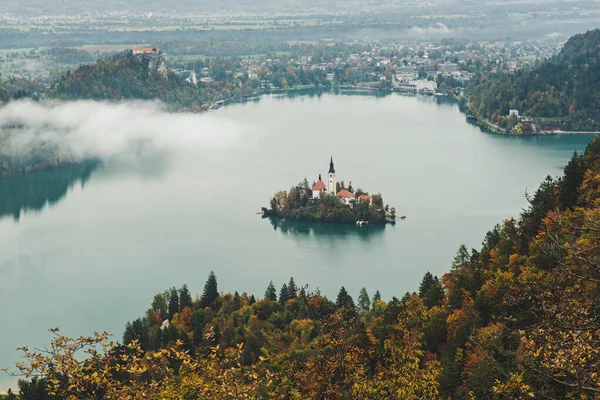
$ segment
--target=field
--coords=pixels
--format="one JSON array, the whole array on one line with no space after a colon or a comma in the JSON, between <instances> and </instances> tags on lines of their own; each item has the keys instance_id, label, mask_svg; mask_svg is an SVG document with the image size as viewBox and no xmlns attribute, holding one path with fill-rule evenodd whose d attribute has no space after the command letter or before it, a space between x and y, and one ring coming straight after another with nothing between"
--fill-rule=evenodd
<instances>
[{"instance_id":1,"label":"field","mask_svg":"<svg viewBox=\"0 0 600 400\"><path fill-rule=\"evenodd\" d=\"M80 50L85 51L91 53L108 53L119 52L136 47L149 47L151 44L107 44L105 45L85 45L78 48Z\"/></svg>"}]
</instances>

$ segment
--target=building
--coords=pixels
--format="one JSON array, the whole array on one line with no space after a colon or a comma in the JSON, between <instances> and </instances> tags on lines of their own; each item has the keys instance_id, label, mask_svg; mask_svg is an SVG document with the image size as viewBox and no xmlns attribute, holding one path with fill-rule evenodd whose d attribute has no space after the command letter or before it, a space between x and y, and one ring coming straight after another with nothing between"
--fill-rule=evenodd
<instances>
[{"instance_id":1,"label":"building","mask_svg":"<svg viewBox=\"0 0 600 400\"><path fill-rule=\"evenodd\" d=\"M354 199L354 195L352 193L345 189L339 191L336 195L345 205L351 205L351 201Z\"/></svg>"},{"instance_id":2,"label":"building","mask_svg":"<svg viewBox=\"0 0 600 400\"><path fill-rule=\"evenodd\" d=\"M186 81L195 85L197 84L198 80L197 81L197 76L195 70L196 69L193 69L189 76L186 80Z\"/></svg>"},{"instance_id":3,"label":"building","mask_svg":"<svg viewBox=\"0 0 600 400\"><path fill-rule=\"evenodd\" d=\"M317 199L319 198L321 193L325 193L326 191L326 186L322 179L320 173L319 176L318 180L315 184L312 189L313 196L312 197L313 199Z\"/></svg>"},{"instance_id":4,"label":"building","mask_svg":"<svg viewBox=\"0 0 600 400\"><path fill-rule=\"evenodd\" d=\"M134 47L133 49L133 53L134 55L137 54L154 53L158 53L160 51L156 48L150 48Z\"/></svg>"},{"instance_id":5,"label":"building","mask_svg":"<svg viewBox=\"0 0 600 400\"><path fill-rule=\"evenodd\" d=\"M516 109L510 109L509 112L509 116L513 116L514 114L518 119L519 115L519 111Z\"/></svg>"},{"instance_id":6,"label":"building","mask_svg":"<svg viewBox=\"0 0 600 400\"><path fill-rule=\"evenodd\" d=\"M328 186L328 194L336 195L336 191L335 172L335 171L332 157L331 157L329 173Z\"/></svg>"},{"instance_id":7,"label":"building","mask_svg":"<svg viewBox=\"0 0 600 400\"><path fill-rule=\"evenodd\" d=\"M438 71L444 73L453 72L458 71L458 65L455 63L442 63L438 65Z\"/></svg>"}]
</instances>

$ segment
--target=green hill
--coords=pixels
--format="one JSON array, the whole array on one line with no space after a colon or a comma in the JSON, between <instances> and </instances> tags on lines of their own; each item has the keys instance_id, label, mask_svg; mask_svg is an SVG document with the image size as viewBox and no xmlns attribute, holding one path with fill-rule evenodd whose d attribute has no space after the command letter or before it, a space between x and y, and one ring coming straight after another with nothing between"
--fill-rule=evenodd
<instances>
[{"instance_id":1,"label":"green hill","mask_svg":"<svg viewBox=\"0 0 600 400\"><path fill-rule=\"evenodd\" d=\"M539 118L540 125L558 126L568 130L600 130L600 30L597 29L571 37L560 53L544 62L540 67L530 70L517 72L513 75L501 73L484 78L473 90L469 112L476 114L478 118L486 118L495 123L501 123L501 117L506 117L511 109L516 109L523 115Z\"/></svg>"},{"instance_id":2,"label":"green hill","mask_svg":"<svg viewBox=\"0 0 600 400\"><path fill-rule=\"evenodd\" d=\"M135 99L146 100L159 99L176 108L193 108L212 100L213 95L202 87L197 87L187 82L182 78L168 70L164 58L159 53L135 54L130 50L118 54L108 59L99 60L95 63L81 66L74 71L69 72L53 84L47 94L47 98L55 98L63 100L85 99L102 100L114 100Z\"/></svg>"}]
</instances>

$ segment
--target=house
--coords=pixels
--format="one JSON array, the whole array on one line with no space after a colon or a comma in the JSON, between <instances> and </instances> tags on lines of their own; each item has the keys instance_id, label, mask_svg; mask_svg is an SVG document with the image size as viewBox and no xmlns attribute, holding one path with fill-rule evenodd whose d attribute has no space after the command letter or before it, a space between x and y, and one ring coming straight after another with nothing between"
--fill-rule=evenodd
<instances>
[{"instance_id":1,"label":"house","mask_svg":"<svg viewBox=\"0 0 600 400\"><path fill-rule=\"evenodd\" d=\"M347 205L351 205L351 201L354 199L354 195L352 193L345 189L339 191L336 195L342 202L343 203Z\"/></svg>"},{"instance_id":2,"label":"house","mask_svg":"<svg viewBox=\"0 0 600 400\"><path fill-rule=\"evenodd\" d=\"M315 184L312 189L313 197L313 199L317 199L319 198L321 193L325 193L326 192L326 188L325 183L322 181L320 173L319 176L318 180Z\"/></svg>"}]
</instances>

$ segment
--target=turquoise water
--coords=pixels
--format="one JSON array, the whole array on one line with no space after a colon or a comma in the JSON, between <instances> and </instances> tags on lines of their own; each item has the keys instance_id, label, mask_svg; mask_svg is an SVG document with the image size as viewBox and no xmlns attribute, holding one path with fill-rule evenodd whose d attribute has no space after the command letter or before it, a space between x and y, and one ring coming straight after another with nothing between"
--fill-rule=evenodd
<instances>
[{"instance_id":1,"label":"turquoise water","mask_svg":"<svg viewBox=\"0 0 600 400\"><path fill-rule=\"evenodd\" d=\"M41 346L50 340L47 328L60 327L65 334L76 335L106 330L120 338L125 323L142 315L156 292L185 283L199 295L210 270L215 270L221 291L245 291L261 298L270 280L279 287L292 276L299 283L333 297L343 284L355 298L363 285L371 295L378 289L385 300L415 290L426 270L441 276L446 271L459 244L478 248L485 233L504 218L516 216L525 205L524 191L533 191L546 175L558 175L574 150L582 151L592 136L503 137L487 134L468 124L455 105L437 103L435 99L394 95L384 97L325 95L310 97L270 96L255 102L232 105L210 115L214 129L235 124L241 133L222 146L165 157L148 158L135 163L118 160L59 169L0 181L0 305L3 329L0 344L0 367L14 364L18 355L14 349L20 345ZM278 190L289 188L306 177L310 182L328 171L330 154L334 159L338 180L351 181L355 188L382 193L384 200L408 218L394 225L364 227L269 221L256 214ZM13 378L0 377L0 390L15 386Z\"/></svg>"}]
</instances>

